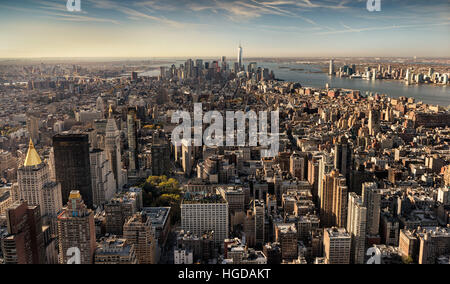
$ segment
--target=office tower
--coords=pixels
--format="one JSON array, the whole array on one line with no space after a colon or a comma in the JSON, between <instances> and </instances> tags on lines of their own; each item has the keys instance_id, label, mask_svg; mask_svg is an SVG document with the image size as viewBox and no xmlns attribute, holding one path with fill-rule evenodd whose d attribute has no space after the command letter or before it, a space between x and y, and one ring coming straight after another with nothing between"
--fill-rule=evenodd
<instances>
[{"instance_id":1,"label":"office tower","mask_svg":"<svg viewBox=\"0 0 450 284\"><path fill-rule=\"evenodd\" d=\"M280 243L281 251L281 255L283 260L292 260L297 259L298 255L297 232L295 224L276 224L275 231L275 241Z\"/></svg>"},{"instance_id":2,"label":"office tower","mask_svg":"<svg viewBox=\"0 0 450 284\"><path fill-rule=\"evenodd\" d=\"M368 121L369 133L370 135L375 136L379 133L380 129L380 111L377 109L375 109L371 106L369 109L369 123Z\"/></svg>"},{"instance_id":3,"label":"office tower","mask_svg":"<svg viewBox=\"0 0 450 284\"><path fill-rule=\"evenodd\" d=\"M40 214L44 220L44 224L51 224L53 229L55 229L55 222L57 215L62 211L62 204L61 185L51 181L50 176L49 167L46 162L42 162L37 152L31 139L30 140L28 151L23 165L18 170L18 184L20 199L26 200L28 205L40 207Z\"/></svg>"},{"instance_id":4,"label":"office tower","mask_svg":"<svg viewBox=\"0 0 450 284\"><path fill-rule=\"evenodd\" d=\"M45 260L45 256L41 217L39 206L29 206L26 201L14 203L11 207L7 209L6 215L7 229L7 235L0 235L1 239L1 247L5 264L44 264Z\"/></svg>"},{"instance_id":5,"label":"office tower","mask_svg":"<svg viewBox=\"0 0 450 284\"><path fill-rule=\"evenodd\" d=\"M341 175L334 179L333 192L333 209L332 214L334 219L332 224L339 227L346 227L347 219L348 192L348 187L344 184L346 184L346 179Z\"/></svg>"},{"instance_id":6,"label":"office tower","mask_svg":"<svg viewBox=\"0 0 450 284\"><path fill-rule=\"evenodd\" d=\"M181 150L182 152L182 165L184 173L188 176L191 174L192 168L192 142L188 140L183 139L182 142Z\"/></svg>"},{"instance_id":7,"label":"office tower","mask_svg":"<svg viewBox=\"0 0 450 284\"><path fill-rule=\"evenodd\" d=\"M343 228L338 228L334 227L332 228L328 228L324 230L324 255L326 259L327 264L350 264L351 242L351 237L349 233Z\"/></svg>"},{"instance_id":8,"label":"office tower","mask_svg":"<svg viewBox=\"0 0 450 284\"><path fill-rule=\"evenodd\" d=\"M366 224L367 208L363 204L361 197L354 193L350 193L348 200L348 213L347 230L350 235L352 239L351 244L351 262L354 264L363 264L365 256L366 230Z\"/></svg>"},{"instance_id":9,"label":"office tower","mask_svg":"<svg viewBox=\"0 0 450 284\"><path fill-rule=\"evenodd\" d=\"M362 184L362 196L363 204L367 209L367 223L366 232L368 236L375 236L379 235L380 214L381 198L381 194L378 188L376 183L372 182Z\"/></svg>"},{"instance_id":10,"label":"office tower","mask_svg":"<svg viewBox=\"0 0 450 284\"><path fill-rule=\"evenodd\" d=\"M136 115L136 110L132 108L131 107L128 111L127 118L127 129L128 145L128 149L129 167L128 169L132 174L136 174L139 168L138 167L138 161L137 142L137 138Z\"/></svg>"},{"instance_id":11,"label":"office tower","mask_svg":"<svg viewBox=\"0 0 450 284\"><path fill-rule=\"evenodd\" d=\"M334 61L335 60L331 59L329 65L329 75L334 75Z\"/></svg>"},{"instance_id":12,"label":"office tower","mask_svg":"<svg viewBox=\"0 0 450 284\"><path fill-rule=\"evenodd\" d=\"M96 249L95 254L94 264L138 264L137 259L135 251L135 245L131 244L124 238L118 238L114 236L101 240Z\"/></svg>"},{"instance_id":13,"label":"office tower","mask_svg":"<svg viewBox=\"0 0 450 284\"><path fill-rule=\"evenodd\" d=\"M138 80L138 73L136 72L132 72L132 81L136 81L135 82Z\"/></svg>"},{"instance_id":14,"label":"office tower","mask_svg":"<svg viewBox=\"0 0 450 284\"><path fill-rule=\"evenodd\" d=\"M116 121L113 116L112 106L110 106L109 111L109 116L107 121L106 128L105 150L107 154L107 159L111 166L114 176L116 184L116 189L117 191L121 189L125 183L123 176L122 169L122 158L120 140L120 132L117 126Z\"/></svg>"},{"instance_id":15,"label":"office tower","mask_svg":"<svg viewBox=\"0 0 450 284\"><path fill-rule=\"evenodd\" d=\"M319 162L318 177L318 190L319 204L320 204L323 192L323 185L324 185L323 181L325 177L326 174L330 173L333 168L333 164L331 156L327 155L328 154L324 154L318 157Z\"/></svg>"},{"instance_id":16,"label":"office tower","mask_svg":"<svg viewBox=\"0 0 450 284\"><path fill-rule=\"evenodd\" d=\"M125 197L117 197L114 198L104 206L105 212L105 225L106 233L113 235L123 235L123 227L127 219L135 214L137 210L135 202L137 200L132 200Z\"/></svg>"},{"instance_id":17,"label":"office tower","mask_svg":"<svg viewBox=\"0 0 450 284\"><path fill-rule=\"evenodd\" d=\"M203 234L206 231L214 231L214 241L218 244L228 237L229 228L228 224L229 220L228 213L228 202L219 195L210 195L208 196L188 196L182 201L181 208L181 226L184 231L188 231L194 234L199 235Z\"/></svg>"},{"instance_id":18,"label":"office tower","mask_svg":"<svg viewBox=\"0 0 450 284\"><path fill-rule=\"evenodd\" d=\"M27 120L27 129L29 133L30 137L31 140L35 143L39 143L39 118L35 117L32 115L30 115Z\"/></svg>"},{"instance_id":19,"label":"office tower","mask_svg":"<svg viewBox=\"0 0 450 284\"><path fill-rule=\"evenodd\" d=\"M323 188L321 197L320 202L320 210L321 224L325 227L330 227L339 224L345 226L346 219L346 215L347 195L348 190L344 183L346 183L345 179L337 170L333 170L330 174L325 175L323 182Z\"/></svg>"},{"instance_id":20,"label":"office tower","mask_svg":"<svg viewBox=\"0 0 450 284\"><path fill-rule=\"evenodd\" d=\"M167 145L162 141L156 141L158 142L154 142L151 146L151 163L152 175L157 176L167 175L169 173L170 167L170 150Z\"/></svg>"},{"instance_id":21,"label":"office tower","mask_svg":"<svg viewBox=\"0 0 450 284\"><path fill-rule=\"evenodd\" d=\"M292 176L297 178L301 180L304 180L305 166L305 162L304 158L299 155L298 153L294 152L294 153L290 158L290 172Z\"/></svg>"},{"instance_id":22,"label":"office tower","mask_svg":"<svg viewBox=\"0 0 450 284\"><path fill-rule=\"evenodd\" d=\"M94 215L93 211L87 208L83 201L80 191L75 190L70 192L67 205L64 208L62 213L58 217L58 231L59 253L59 264L67 264L69 260L74 256L69 254L70 253L69 249L74 248L78 248L80 253L80 264L92 264L96 246L96 240L94 219Z\"/></svg>"},{"instance_id":23,"label":"office tower","mask_svg":"<svg viewBox=\"0 0 450 284\"><path fill-rule=\"evenodd\" d=\"M253 200L252 205L255 218L255 244L257 247L261 247L264 245L265 241L265 233L264 228L265 230L265 206L263 201L261 200Z\"/></svg>"},{"instance_id":24,"label":"office tower","mask_svg":"<svg viewBox=\"0 0 450 284\"><path fill-rule=\"evenodd\" d=\"M346 178L348 183L350 180L350 175L352 167L352 150L351 146L347 141L346 137L341 137L339 142L336 143L334 149L334 167L339 170L340 173Z\"/></svg>"},{"instance_id":25,"label":"office tower","mask_svg":"<svg viewBox=\"0 0 450 284\"><path fill-rule=\"evenodd\" d=\"M243 62L243 50L241 44L238 49L238 60L237 62L239 67L239 71L241 70Z\"/></svg>"},{"instance_id":26,"label":"office tower","mask_svg":"<svg viewBox=\"0 0 450 284\"><path fill-rule=\"evenodd\" d=\"M137 213L128 219L124 225L123 230L123 236L129 243L134 245L138 262L138 264L156 264L156 249L157 249L155 237L151 225L151 220L145 214L141 213Z\"/></svg>"},{"instance_id":27,"label":"office tower","mask_svg":"<svg viewBox=\"0 0 450 284\"><path fill-rule=\"evenodd\" d=\"M116 191L117 185L115 180L114 175L110 167L111 165L107 158L105 151L98 149L93 149L90 153L91 178L93 197L93 202L94 206L98 207L103 205L113 198Z\"/></svg>"},{"instance_id":28,"label":"office tower","mask_svg":"<svg viewBox=\"0 0 450 284\"><path fill-rule=\"evenodd\" d=\"M53 146L55 165L56 182L61 183L62 199L65 205L68 201L71 190L79 190L86 204L89 208L93 208L93 196L91 178L91 170L90 163L88 135L84 134L58 134L53 137Z\"/></svg>"},{"instance_id":29,"label":"office tower","mask_svg":"<svg viewBox=\"0 0 450 284\"><path fill-rule=\"evenodd\" d=\"M198 69L200 71L204 69L203 60L199 59L197 59L196 62L196 66Z\"/></svg>"},{"instance_id":30,"label":"office tower","mask_svg":"<svg viewBox=\"0 0 450 284\"><path fill-rule=\"evenodd\" d=\"M317 157L312 157L312 158L308 160L308 181L312 186L312 194L315 201L318 199L318 190L319 170L319 158Z\"/></svg>"}]
</instances>

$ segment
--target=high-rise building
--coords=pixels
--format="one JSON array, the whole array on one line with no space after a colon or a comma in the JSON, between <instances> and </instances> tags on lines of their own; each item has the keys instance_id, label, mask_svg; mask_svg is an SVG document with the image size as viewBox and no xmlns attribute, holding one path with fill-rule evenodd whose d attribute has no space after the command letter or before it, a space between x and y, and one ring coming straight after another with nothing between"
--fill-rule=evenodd
<instances>
[{"instance_id":1,"label":"high-rise building","mask_svg":"<svg viewBox=\"0 0 450 284\"><path fill-rule=\"evenodd\" d=\"M334 61L335 60L331 59L329 65L329 73L330 77L332 75L334 75Z\"/></svg>"},{"instance_id":2,"label":"high-rise building","mask_svg":"<svg viewBox=\"0 0 450 284\"><path fill-rule=\"evenodd\" d=\"M37 152L31 139L30 140L28 151L23 165L18 170L18 184L20 199L27 201L28 204L32 206L40 206L40 212L45 224L52 225L52 230L56 229L56 218L62 209L61 185L50 180L50 172L48 164L41 160Z\"/></svg>"},{"instance_id":3,"label":"high-rise building","mask_svg":"<svg viewBox=\"0 0 450 284\"><path fill-rule=\"evenodd\" d=\"M201 235L207 231L214 231L214 239L217 245L218 244L228 237L229 230L228 203L221 195L212 195L208 196L188 196L182 201L181 208L181 226L184 231L194 233L192 234Z\"/></svg>"},{"instance_id":4,"label":"high-rise building","mask_svg":"<svg viewBox=\"0 0 450 284\"><path fill-rule=\"evenodd\" d=\"M134 245L135 250L137 259L139 264L157 264L156 253L156 249L157 249L155 236L151 226L151 220L145 214L141 213L137 213L127 220L123 228L123 236L130 244Z\"/></svg>"},{"instance_id":5,"label":"high-rise building","mask_svg":"<svg viewBox=\"0 0 450 284\"><path fill-rule=\"evenodd\" d=\"M136 200L129 199L125 196L121 197L116 197L114 198L104 206L105 212L105 225L106 233L113 235L123 235L123 227L127 219L137 212Z\"/></svg>"},{"instance_id":6,"label":"high-rise building","mask_svg":"<svg viewBox=\"0 0 450 284\"><path fill-rule=\"evenodd\" d=\"M349 193L348 210L347 232L350 234L352 239L351 244L351 262L354 264L363 264L365 256L366 230L366 222L367 208L363 206L362 198L355 193Z\"/></svg>"},{"instance_id":7,"label":"high-rise building","mask_svg":"<svg viewBox=\"0 0 450 284\"><path fill-rule=\"evenodd\" d=\"M127 126L128 148L128 152L129 166L128 170L133 174L136 174L139 169L138 165L137 138L136 114L136 110L134 108L130 108L127 115Z\"/></svg>"},{"instance_id":8,"label":"high-rise building","mask_svg":"<svg viewBox=\"0 0 450 284\"><path fill-rule=\"evenodd\" d=\"M0 235L1 239L1 247L5 264L44 264L45 260L45 256L44 243L40 210L39 206L29 206L26 201L22 201L13 204L6 212L7 230L7 235Z\"/></svg>"},{"instance_id":9,"label":"high-rise building","mask_svg":"<svg viewBox=\"0 0 450 284\"><path fill-rule=\"evenodd\" d=\"M238 62L239 69L241 69L243 64L243 49L241 45L240 45L238 49L238 59L237 64Z\"/></svg>"},{"instance_id":10,"label":"high-rise building","mask_svg":"<svg viewBox=\"0 0 450 284\"><path fill-rule=\"evenodd\" d=\"M125 182L122 171L122 158L120 142L120 132L117 126L116 121L113 116L112 106L110 106L109 111L109 115L106 126L105 149L107 155L107 159L111 166L114 176L116 183L116 191L120 190L124 186Z\"/></svg>"},{"instance_id":11,"label":"high-rise building","mask_svg":"<svg viewBox=\"0 0 450 284\"><path fill-rule=\"evenodd\" d=\"M334 218L334 225L340 227L346 227L347 219L348 192L348 187L344 184L346 184L346 180L341 174L334 180L333 191L333 209L332 214Z\"/></svg>"},{"instance_id":12,"label":"high-rise building","mask_svg":"<svg viewBox=\"0 0 450 284\"><path fill-rule=\"evenodd\" d=\"M70 193L73 190L78 190L82 195L86 205L91 209L93 206L93 197L90 162L89 145L88 135L84 134L59 134L53 137L54 162L55 166L56 181L61 184L63 205L68 202Z\"/></svg>"},{"instance_id":13,"label":"high-rise building","mask_svg":"<svg viewBox=\"0 0 450 284\"><path fill-rule=\"evenodd\" d=\"M367 209L367 227L366 231L367 235L371 236L375 236L379 235L380 214L381 198L381 194L378 188L376 183L372 182L364 183L362 187L362 196L363 204Z\"/></svg>"},{"instance_id":14,"label":"high-rise building","mask_svg":"<svg viewBox=\"0 0 450 284\"><path fill-rule=\"evenodd\" d=\"M346 180L337 170L333 170L330 174L325 175L323 182L323 190L321 195L320 204L320 210L321 224L325 227L337 226L344 227L347 220L347 198L348 189L346 186Z\"/></svg>"},{"instance_id":15,"label":"high-rise building","mask_svg":"<svg viewBox=\"0 0 450 284\"><path fill-rule=\"evenodd\" d=\"M72 248L79 249L80 255L80 264L92 264L94 260L94 255L96 247L96 240L94 218L94 214L92 210L88 209L84 203L81 195L79 191L71 191L69 195L69 199L67 204L64 208L62 213L58 217L58 231L59 253L59 264L66 264L73 257L69 253Z\"/></svg>"},{"instance_id":16,"label":"high-rise building","mask_svg":"<svg viewBox=\"0 0 450 284\"><path fill-rule=\"evenodd\" d=\"M152 175L157 176L167 175L169 171L170 167L170 161L169 163L170 155L170 151L166 143L162 143L158 142L152 144L151 149L151 159Z\"/></svg>"},{"instance_id":17,"label":"high-rise building","mask_svg":"<svg viewBox=\"0 0 450 284\"><path fill-rule=\"evenodd\" d=\"M335 144L334 151L334 167L339 170L340 173L346 178L348 183L350 180L350 176L352 164L352 150L351 146L344 137L341 137L340 141Z\"/></svg>"},{"instance_id":18,"label":"high-rise building","mask_svg":"<svg viewBox=\"0 0 450 284\"><path fill-rule=\"evenodd\" d=\"M191 174L192 168L192 157L193 153L192 152L193 150L191 142L187 140L183 139L182 142L181 150L182 152L182 165L184 173L188 176Z\"/></svg>"},{"instance_id":19,"label":"high-rise building","mask_svg":"<svg viewBox=\"0 0 450 284\"><path fill-rule=\"evenodd\" d=\"M34 143L38 143L39 141L39 118L36 117L32 115L29 115L27 119L27 129L29 133L30 138Z\"/></svg>"},{"instance_id":20,"label":"high-rise building","mask_svg":"<svg viewBox=\"0 0 450 284\"><path fill-rule=\"evenodd\" d=\"M349 233L343 228L338 228L334 227L332 228L328 228L324 230L324 255L328 264L350 264L351 242L351 237Z\"/></svg>"},{"instance_id":21,"label":"high-rise building","mask_svg":"<svg viewBox=\"0 0 450 284\"><path fill-rule=\"evenodd\" d=\"M368 120L369 133L370 135L375 136L379 133L380 129L380 112L379 110L372 107L370 107L369 112L369 122Z\"/></svg>"},{"instance_id":22,"label":"high-rise building","mask_svg":"<svg viewBox=\"0 0 450 284\"><path fill-rule=\"evenodd\" d=\"M101 206L105 204L114 197L116 191L117 185L115 180L114 175L110 167L111 165L107 158L105 151L98 149L93 149L90 153L90 158L91 174L92 182L93 202L94 206Z\"/></svg>"}]
</instances>

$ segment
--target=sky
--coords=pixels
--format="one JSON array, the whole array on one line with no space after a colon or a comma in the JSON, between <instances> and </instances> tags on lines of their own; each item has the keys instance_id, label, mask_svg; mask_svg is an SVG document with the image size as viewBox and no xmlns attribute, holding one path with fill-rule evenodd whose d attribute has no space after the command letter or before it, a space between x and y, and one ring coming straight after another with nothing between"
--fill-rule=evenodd
<instances>
[{"instance_id":1,"label":"sky","mask_svg":"<svg viewBox=\"0 0 450 284\"><path fill-rule=\"evenodd\" d=\"M366 0L141 0L80 0L81 11L67 11L66 0L0 0L0 58L83 57L141 57L146 58L169 57L211 57L226 56L232 58L236 57L239 43L243 46L244 57L334 57L355 56L450 57L450 0L381 0L381 11L368 12Z\"/></svg>"}]
</instances>

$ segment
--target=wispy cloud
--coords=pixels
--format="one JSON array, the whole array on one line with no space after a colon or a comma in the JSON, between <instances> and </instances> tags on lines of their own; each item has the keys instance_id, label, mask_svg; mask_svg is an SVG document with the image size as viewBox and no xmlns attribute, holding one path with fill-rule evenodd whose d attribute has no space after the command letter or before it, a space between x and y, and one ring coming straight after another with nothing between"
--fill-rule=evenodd
<instances>
[{"instance_id":1,"label":"wispy cloud","mask_svg":"<svg viewBox=\"0 0 450 284\"><path fill-rule=\"evenodd\" d=\"M341 25L345 28L339 30L320 32L316 33L316 35L330 35L335 34L354 33L358 33L376 31L383 31L400 29L421 28L419 29L430 28L440 26L446 26L450 25L450 22L446 22L430 24L415 24L397 25L383 26L379 26L359 28L354 28L347 25L341 22Z\"/></svg>"},{"instance_id":2,"label":"wispy cloud","mask_svg":"<svg viewBox=\"0 0 450 284\"><path fill-rule=\"evenodd\" d=\"M131 8L128 5L120 4L116 2L108 0L88 0L94 7L101 9L113 10L121 13L125 15L132 20L149 20L161 23L173 27L180 28L187 25L181 22L169 19L163 16L158 16L154 14L154 10L150 9L150 7L154 9L161 9L162 5L155 6L156 2L152 1L140 2L133 3L137 6L140 6L139 10ZM167 5L165 9L169 9L170 6Z\"/></svg>"}]
</instances>

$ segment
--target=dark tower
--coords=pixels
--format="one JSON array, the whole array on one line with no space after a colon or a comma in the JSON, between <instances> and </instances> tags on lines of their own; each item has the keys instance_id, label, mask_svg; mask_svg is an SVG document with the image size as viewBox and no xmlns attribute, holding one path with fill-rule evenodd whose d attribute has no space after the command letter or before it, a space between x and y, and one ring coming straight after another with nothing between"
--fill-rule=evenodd
<instances>
[{"instance_id":1,"label":"dark tower","mask_svg":"<svg viewBox=\"0 0 450 284\"><path fill-rule=\"evenodd\" d=\"M86 205L91 209L93 206L93 195L91 181L89 149L89 144L88 135L84 134L59 134L53 137L53 142L56 178L57 182L61 183L63 205L67 203L71 190L79 190L82 195Z\"/></svg>"}]
</instances>

